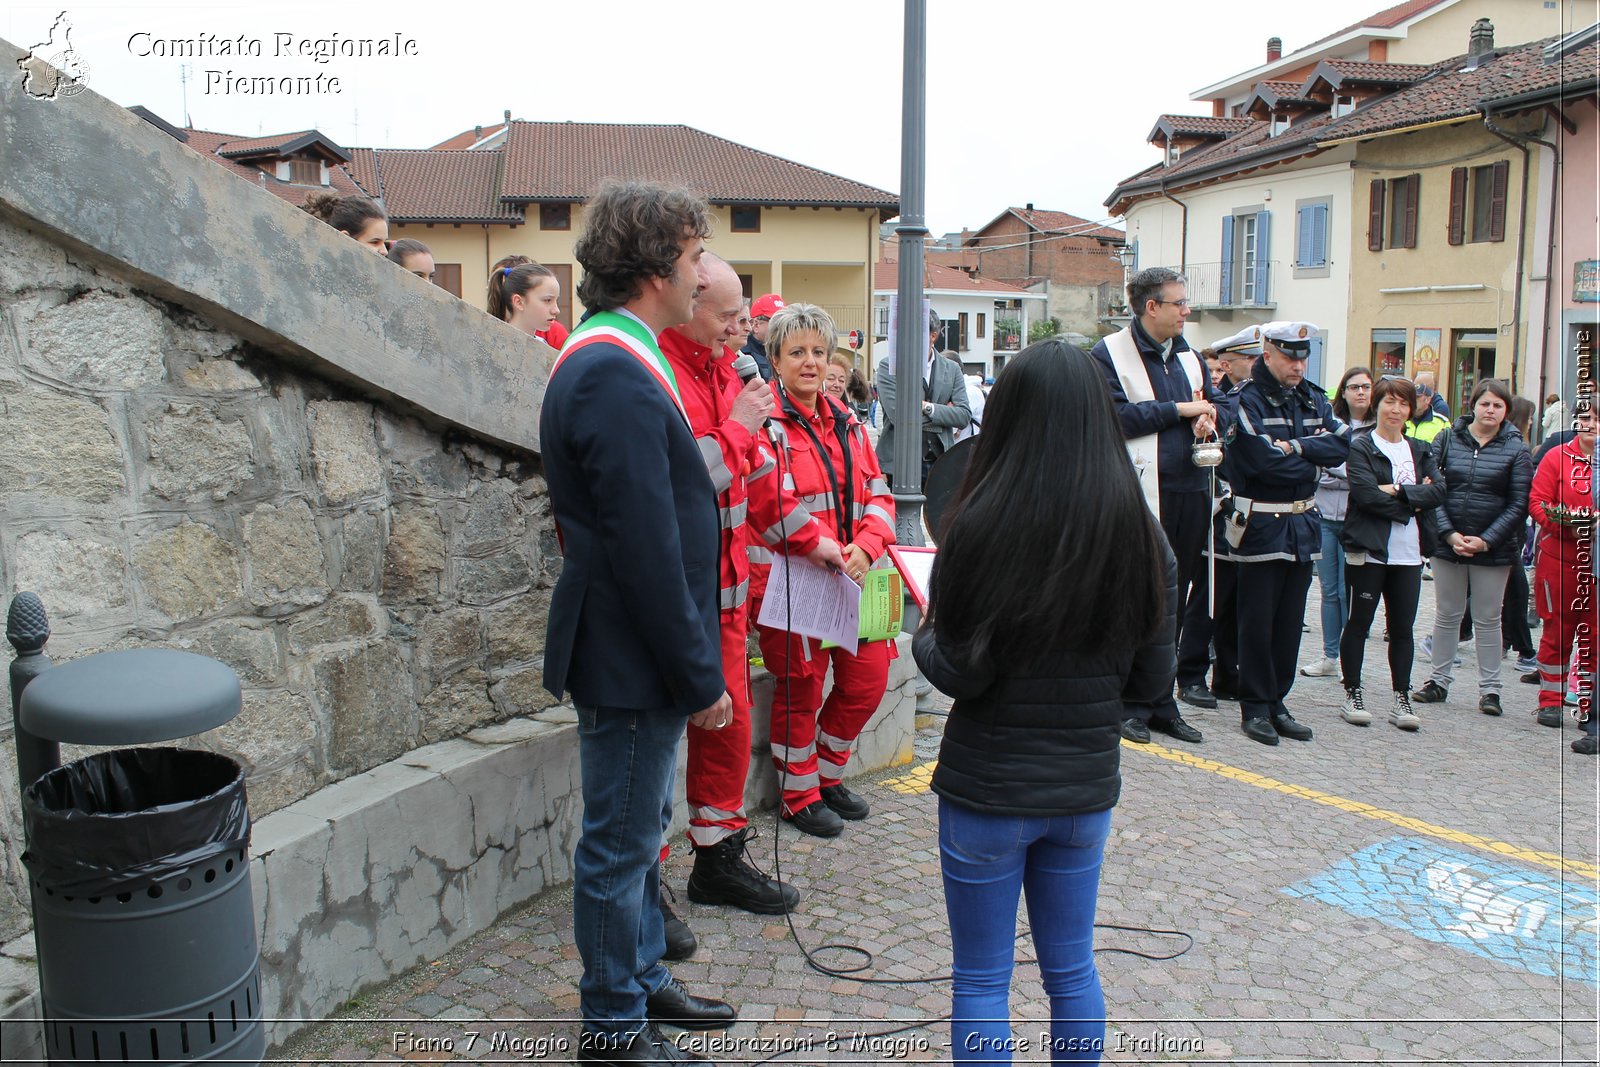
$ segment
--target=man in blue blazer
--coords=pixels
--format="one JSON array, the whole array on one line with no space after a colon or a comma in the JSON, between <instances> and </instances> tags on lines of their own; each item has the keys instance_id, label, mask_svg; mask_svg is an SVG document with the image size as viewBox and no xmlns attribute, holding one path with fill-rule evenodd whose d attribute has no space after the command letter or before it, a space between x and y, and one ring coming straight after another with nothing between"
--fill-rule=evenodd
<instances>
[{"instance_id":1,"label":"man in blue blazer","mask_svg":"<svg viewBox=\"0 0 1600 1067\"><path fill-rule=\"evenodd\" d=\"M706 204L684 191L643 183L608 182L587 206L586 229L573 250L585 273L577 293L591 314L574 330L552 372L541 411L541 446L546 480L565 559L551 602L545 657L545 687L558 696L569 690L577 710L584 818L575 857L574 937L582 959L580 1063L682 1063L689 1057L655 1028L658 1020L689 1029L721 1029L736 1020L729 1004L685 993L660 962L665 948L657 877L659 846L670 820L676 755L686 724L720 730L733 716L723 676L718 630L719 518L714 488L686 418L672 370L654 340L663 329L689 322L704 276L699 265L710 223Z\"/></svg>"}]
</instances>

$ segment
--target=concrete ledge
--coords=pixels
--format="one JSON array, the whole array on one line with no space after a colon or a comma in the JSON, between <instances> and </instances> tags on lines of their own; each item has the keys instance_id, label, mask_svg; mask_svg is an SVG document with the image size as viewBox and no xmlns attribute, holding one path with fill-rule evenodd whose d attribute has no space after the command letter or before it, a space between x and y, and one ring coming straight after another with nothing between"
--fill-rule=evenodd
<instances>
[{"instance_id":1,"label":"concrete ledge","mask_svg":"<svg viewBox=\"0 0 1600 1067\"><path fill-rule=\"evenodd\" d=\"M362 774L338 782L255 823L250 870L262 957L263 1005L271 1044L281 1043L311 1020L324 1019L352 997L443 953L491 925L501 915L572 876L571 863L581 821L575 714L558 707L423 748ZM883 703L864 732L846 772L852 776L911 761L916 685L907 637L902 637ZM10 1062L44 1058L31 936L0 949L0 1060ZM758 671L747 804L753 811L776 803L776 781L766 745L773 677ZM681 746L674 837L685 823Z\"/></svg>"},{"instance_id":2,"label":"concrete ledge","mask_svg":"<svg viewBox=\"0 0 1600 1067\"><path fill-rule=\"evenodd\" d=\"M75 256L106 266L140 288L211 318L220 326L270 350L303 361L311 370L398 400L494 442L538 452L538 414L553 353L548 347L382 259L298 208L235 175L93 91L55 100L29 97L15 73L24 51L0 39L0 97L0 213L67 246Z\"/></svg>"}]
</instances>

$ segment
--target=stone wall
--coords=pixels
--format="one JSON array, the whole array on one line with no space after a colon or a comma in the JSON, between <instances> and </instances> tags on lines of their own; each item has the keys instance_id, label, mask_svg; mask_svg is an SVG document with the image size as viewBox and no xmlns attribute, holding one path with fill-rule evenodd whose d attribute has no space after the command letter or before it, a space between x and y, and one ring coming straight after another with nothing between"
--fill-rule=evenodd
<instances>
[{"instance_id":1,"label":"stone wall","mask_svg":"<svg viewBox=\"0 0 1600 1067\"><path fill-rule=\"evenodd\" d=\"M47 605L55 635L47 649L58 661L98 650L154 645L204 652L234 667L244 685L244 711L233 723L196 741L240 759L248 769L252 812L258 817L417 747L555 704L539 683L548 591L560 563L536 456L484 444L289 366L255 345L73 258L15 225L0 220L0 263L37 267L0 276L0 407L8 432L0 460L0 574L8 591L35 590ZM16 935L28 922L17 852L15 779L0 788L7 811L0 904L0 940Z\"/></svg>"}]
</instances>

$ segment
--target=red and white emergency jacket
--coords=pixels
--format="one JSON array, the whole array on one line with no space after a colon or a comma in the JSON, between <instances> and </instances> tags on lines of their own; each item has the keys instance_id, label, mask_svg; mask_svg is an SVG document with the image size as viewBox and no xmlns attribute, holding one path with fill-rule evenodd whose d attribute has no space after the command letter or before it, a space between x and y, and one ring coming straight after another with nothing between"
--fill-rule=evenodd
<instances>
[{"instance_id":1,"label":"red and white emergency jacket","mask_svg":"<svg viewBox=\"0 0 1600 1067\"><path fill-rule=\"evenodd\" d=\"M782 454L779 460L784 489L793 493L805 510L844 548L852 543L860 547L875 564L895 541L893 497L863 426L847 407L820 393L816 412L807 413L785 394L779 381L772 384L779 405L771 421ZM770 552L760 540L751 539L748 549L753 596L763 596L771 563Z\"/></svg>"},{"instance_id":2,"label":"red and white emergency jacket","mask_svg":"<svg viewBox=\"0 0 1600 1067\"><path fill-rule=\"evenodd\" d=\"M697 440L718 497L722 541L719 550L719 608L725 612L736 611L746 603L751 581L746 545L757 541L790 555L806 555L816 548L825 530L797 501L794 494L780 489L771 443L729 419L732 403L744 386L732 369L733 355L722 345L720 356L672 328L658 335L658 343L673 368L692 431Z\"/></svg>"}]
</instances>

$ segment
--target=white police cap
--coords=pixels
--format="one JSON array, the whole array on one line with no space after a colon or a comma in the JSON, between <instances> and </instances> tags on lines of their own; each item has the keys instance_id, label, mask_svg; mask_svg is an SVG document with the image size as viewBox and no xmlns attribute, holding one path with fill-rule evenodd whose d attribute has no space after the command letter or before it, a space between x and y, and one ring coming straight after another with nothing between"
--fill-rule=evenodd
<instances>
[{"instance_id":1,"label":"white police cap","mask_svg":"<svg viewBox=\"0 0 1600 1067\"><path fill-rule=\"evenodd\" d=\"M1262 330L1260 326L1252 325L1229 337L1215 342L1210 346L1215 355L1220 358L1228 358L1233 356L1250 357L1259 357L1263 352L1261 341Z\"/></svg>"},{"instance_id":2,"label":"white police cap","mask_svg":"<svg viewBox=\"0 0 1600 1067\"><path fill-rule=\"evenodd\" d=\"M1320 329L1312 323L1297 321L1273 321L1260 327L1263 338L1290 355L1303 356L1309 353L1311 339L1319 335Z\"/></svg>"}]
</instances>

